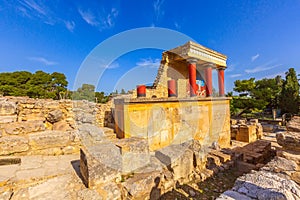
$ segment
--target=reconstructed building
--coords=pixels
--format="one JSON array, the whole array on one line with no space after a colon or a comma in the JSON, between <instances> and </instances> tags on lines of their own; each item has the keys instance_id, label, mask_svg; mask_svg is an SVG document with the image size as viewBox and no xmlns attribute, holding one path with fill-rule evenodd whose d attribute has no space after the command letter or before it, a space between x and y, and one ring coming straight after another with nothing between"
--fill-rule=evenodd
<instances>
[{"instance_id":1,"label":"reconstructed building","mask_svg":"<svg viewBox=\"0 0 300 200\"><path fill-rule=\"evenodd\" d=\"M137 137L147 139L149 144L150 150L156 150L172 144L178 144L192 139L199 140L201 144L210 146L214 143L218 143L222 148L230 145L230 121L229 98L224 96L224 71L226 68L226 56L196 43L190 41L185 44L170 50L163 53L161 62L156 79L152 87L147 87L141 84L137 88L137 98L123 99L115 99L115 118L117 138L122 138ZM216 69L218 76L218 94L213 90L212 83L212 71Z\"/></svg>"}]
</instances>

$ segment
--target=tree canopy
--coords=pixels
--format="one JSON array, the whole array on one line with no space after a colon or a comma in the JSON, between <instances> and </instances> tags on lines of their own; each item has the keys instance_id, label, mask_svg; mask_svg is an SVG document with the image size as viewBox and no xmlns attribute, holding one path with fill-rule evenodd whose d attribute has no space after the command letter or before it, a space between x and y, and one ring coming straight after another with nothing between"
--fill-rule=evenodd
<instances>
[{"instance_id":1,"label":"tree canopy","mask_svg":"<svg viewBox=\"0 0 300 200\"><path fill-rule=\"evenodd\" d=\"M282 113L298 113L299 93L299 85L296 74L295 70L291 67L287 73L284 81L281 76L277 76L274 78L266 78L259 80L255 80L255 78L251 78L246 80L236 80L234 83L234 91L238 93L235 97L232 92L227 95L232 97L231 106L231 115L241 115L244 113L259 112L265 110L277 109L281 109Z\"/></svg>"},{"instance_id":2,"label":"tree canopy","mask_svg":"<svg viewBox=\"0 0 300 200\"><path fill-rule=\"evenodd\" d=\"M36 71L35 73L31 73L26 71L15 71L17 72L5 73L0 73L0 93L5 96L28 96L32 98L46 98L59 99L61 95L60 94L67 91L67 87L68 83L64 74L56 72L52 73L52 74L41 71Z\"/></svg>"}]
</instances>

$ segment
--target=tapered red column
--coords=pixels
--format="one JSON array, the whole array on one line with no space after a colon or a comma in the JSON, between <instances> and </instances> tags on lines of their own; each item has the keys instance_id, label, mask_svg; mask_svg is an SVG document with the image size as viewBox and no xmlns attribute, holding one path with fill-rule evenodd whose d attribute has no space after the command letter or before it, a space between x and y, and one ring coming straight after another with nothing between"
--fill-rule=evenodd
<instances>
[{"instance_id":1,"label":"tapered red column","mask_svg":"<svg viewBox=\"0 0 300 200\"><path fill-rule=\"evenodd\" d=\"M189 72L189 76L190 92L190 96L192 97L197 95L197 92L196 77L197 70L196 69L196 61L194 60L189 60L188 63L189 61L188 68Z\"/></svg>"},{"instance_id":2,"label":"tapered red column","mask_svg":"<svg viewBox=\"0 0 300 200\"><path fill-rule=\"evenodd\" d=\"M209 66L205 68L205 76L206 92L206 96L208 97L212 96L212 68Z\"/></svg>"},{"instance_id":3,"label":"tapered red column","mask_svg":"<svg viewBox=\"0 0 300 200\"><path fill-rule=\"evenodd\" d=\"M219 92L219 96L225 96L224 83L224 69L218 69L218 78Z\"/></svg>"}]
</instances>

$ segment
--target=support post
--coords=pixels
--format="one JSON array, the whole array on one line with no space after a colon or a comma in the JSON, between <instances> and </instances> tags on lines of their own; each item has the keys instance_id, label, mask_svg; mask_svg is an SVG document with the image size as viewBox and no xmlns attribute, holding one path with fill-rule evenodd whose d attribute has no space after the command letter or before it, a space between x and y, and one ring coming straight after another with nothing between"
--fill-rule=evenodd
<instances>
[{"instance_id":1,"label":"support post","mask_svg":"<svg viewBox=\"0 0 300 200\"><path fill-rule=\"evenodd\" d=\"M224 68L220 68L219 70L218 68L218 79L219 91L219 95L220 97L224 97L225 96L224 83Z\"/></svg>"},{"instance_id":2,"label":"support post","mask_svg":"<svg viewBox=\"0 0 300 200\"><path fill-rule=\"evenodd\" d=\"M197 95L197 91L196 76L197 71L196 66L196 64L197 60L193 59L189 60L188 59L188 63L189 77L190 93L191 98L192 97Z\"/></svg>"},{"instance_id":3,"label":"support post","mask_svg":"<svg viewBox=\"0 0 300 200\"><path fill-rule=\"evenodd\" d=\"M206 91L206 95L207 97L211 97L212 95L212 68L211 66L207 66L205 69L205 77Z\"/></svg>"}]
</instances>

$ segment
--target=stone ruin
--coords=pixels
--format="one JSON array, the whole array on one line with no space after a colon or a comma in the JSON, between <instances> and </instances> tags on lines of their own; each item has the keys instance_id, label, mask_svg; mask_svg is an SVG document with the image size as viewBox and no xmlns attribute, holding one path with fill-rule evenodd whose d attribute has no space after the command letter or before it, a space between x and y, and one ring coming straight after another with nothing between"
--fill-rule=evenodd
<instances>
[{"instance_id":1,"label":"stone ruin","mask_svg":"<svg viewBox=\"0 0 300 200\"><path fill-rule=\"evenodd\" d=\"M163 57L157 78L153 86L137 91L129 98L118 98L106 104L97 104L85 101L59 100L61 101L33 99L22 97L0 97L0 163L20 164L21 160L18 156L42 155L47 156L75 154L78 160L77 172L86 188L76 192L70 199L142 199L177 198L179 193L186 198L200 198L203 193L196 183L208 181L219 173L232 169L246 174L238 178L233 188L223 193L219 199L266 199L276 197L291 199L300 199L299 188L299 142L300 118L295 118L287 124L288 132L276 133L279 146L275 150L270 141L265 141L262 125L256 120L230 120L229 98L224 97L224 70L226 66L226 56L194 43L189 42L182 46L163 53ZM0 192L4 191L0 197L9 200L17 199L22 196L22 189L14 193L9 191L19 183L10 178L2 180L0 175ZM219 97L212 96L211 69L218 70ZM235 147L230 145L231 138L248 144ZM260 180L260 175L269 181L268 184ZM276 155L275 159L269 162Z\"/></svg>"}]
</instances>

